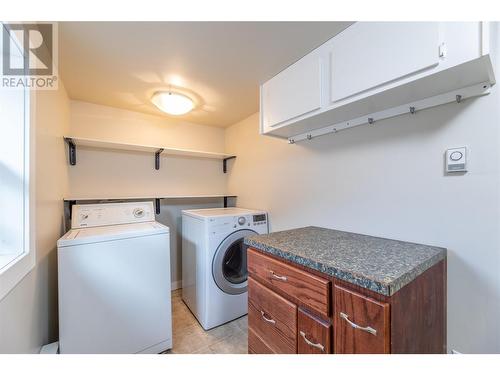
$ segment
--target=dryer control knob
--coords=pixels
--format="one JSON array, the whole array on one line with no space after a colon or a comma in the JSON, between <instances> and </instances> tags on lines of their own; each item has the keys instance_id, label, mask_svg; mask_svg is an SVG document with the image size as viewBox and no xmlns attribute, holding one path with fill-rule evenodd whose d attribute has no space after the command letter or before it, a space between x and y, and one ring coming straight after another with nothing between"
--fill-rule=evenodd
<instances>
[{"instance_id":1,"label":"dryer control knob","mask_svg":"<svg viewBox=\"0 0 500 375\"><path fill-rule=\"evenodd\" d=\"M245 217L239 217L238 219L238 223L239 225L243 225L247 222L246 221Z\"/></svg>"}]
</instances>

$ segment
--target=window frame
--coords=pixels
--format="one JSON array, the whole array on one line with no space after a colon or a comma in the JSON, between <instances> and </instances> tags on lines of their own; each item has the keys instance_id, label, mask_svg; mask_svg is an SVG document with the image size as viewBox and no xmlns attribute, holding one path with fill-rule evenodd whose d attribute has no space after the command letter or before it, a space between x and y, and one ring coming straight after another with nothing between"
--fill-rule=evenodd
<instances>
[{"instance_id":1,"label":"window frame","mask_svg":"<svg viewBox=\"0 0 500 375\"><path fill-rule=\"evenodd\" d=\"M12 261L0 268L0 301L9 294L9 293L34 267L36 263L35 234L35 146L35 122L36 98L35 91L25 87L24 92L24 175L23 208L24 212L23 235L23 251ZM0 23L1 28L7 27L2 23Z\"/></svg>"}]
</instances>

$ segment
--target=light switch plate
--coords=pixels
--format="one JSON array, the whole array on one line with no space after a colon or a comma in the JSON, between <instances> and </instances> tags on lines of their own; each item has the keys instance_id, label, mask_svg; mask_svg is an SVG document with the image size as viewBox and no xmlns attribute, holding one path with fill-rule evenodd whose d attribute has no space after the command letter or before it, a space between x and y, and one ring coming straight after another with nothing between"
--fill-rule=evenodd
<instances>
[{"instance_id":1,"label":"light switch plate","mask_svg":"<svg viewBox=\"0 0 500 375\"><path fill-rule=\"evenodd\" d=\"M467 172L467 151L466 147L461 147L459 148L454 148L446 150L446 156L445 154L446 162L446 173L463 172Z\"/></svg>"}]
</instances>

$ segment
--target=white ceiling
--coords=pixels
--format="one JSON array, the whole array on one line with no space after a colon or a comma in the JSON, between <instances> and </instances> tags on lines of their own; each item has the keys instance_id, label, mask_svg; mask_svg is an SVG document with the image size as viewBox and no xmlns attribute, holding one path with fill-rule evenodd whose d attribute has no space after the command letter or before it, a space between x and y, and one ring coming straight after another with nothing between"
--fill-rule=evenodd
<instances>
[{"instance_id":1,"label":"white ceiling","mask_svg":"<svg viewBox=\"0 0 500 375\"><path fill-rule=\"evenodd\" d=\"M59 51L60 73L70 98L105 105L153 114L167 115L159 111L150 101L152 94L158 90L171 88L191 96L197 104L196 109L189 114L177 117L196 123L224 127L233 124L257 111L259 107L259 85L351 24L350 22L65 22L60 24Z\"/></svg>"}]
</instances>

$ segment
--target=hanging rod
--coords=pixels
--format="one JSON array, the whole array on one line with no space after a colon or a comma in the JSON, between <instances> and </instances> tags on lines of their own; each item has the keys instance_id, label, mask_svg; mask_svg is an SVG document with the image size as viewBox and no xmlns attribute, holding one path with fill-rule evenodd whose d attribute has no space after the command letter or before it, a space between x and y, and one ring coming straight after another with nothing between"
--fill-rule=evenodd
<instances>
[{"instance_id":1,"label":"hanging rod","mask_svg":"<svg viewBox=\"0 0 500 375\"><path fill-rule=\"evenodd\" d=\"M310 140L316 137L337 132L346 129L361 125L368 124L372 126L376 125L376 121L387 119L407 114L413 115L419 111L454 102L458 104L462 103L466 99L481 96L489 94L491 85L489 82L484 82L470 86L454 91L438 95L424 99L370 114L350 120L338 123L295 136L287 138L290 145L301 141Z\"/></svg>"}]
</instances>

